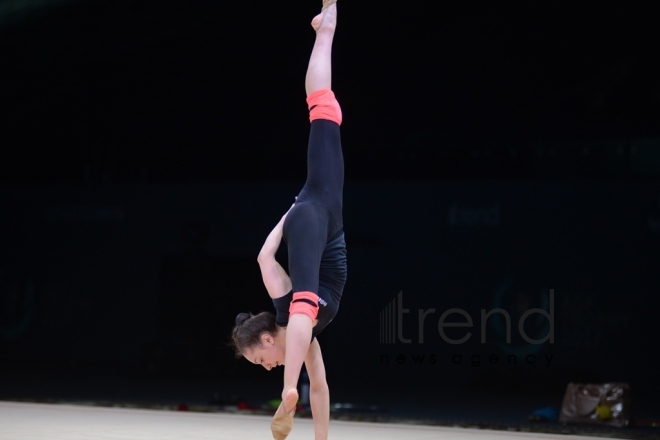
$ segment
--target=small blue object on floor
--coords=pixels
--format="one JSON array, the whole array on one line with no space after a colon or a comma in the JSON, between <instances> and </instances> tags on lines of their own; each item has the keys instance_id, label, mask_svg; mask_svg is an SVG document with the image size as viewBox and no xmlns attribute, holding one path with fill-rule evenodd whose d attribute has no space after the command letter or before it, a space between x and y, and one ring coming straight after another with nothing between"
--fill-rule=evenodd
<instances>
[{"instance_id":1,"label":"small blue object on floor","mask_svg":"<svg viewBox=\"0 0 660 440\"><path fill-rule=\"evenodd\" d=\"M556 421L558 418L558 409L554 407L549 406L547 407L540 408L532 412L532 413L529 417L530 420L535 421L551 421L549 420Z\"/></svg>"}]
</instances>

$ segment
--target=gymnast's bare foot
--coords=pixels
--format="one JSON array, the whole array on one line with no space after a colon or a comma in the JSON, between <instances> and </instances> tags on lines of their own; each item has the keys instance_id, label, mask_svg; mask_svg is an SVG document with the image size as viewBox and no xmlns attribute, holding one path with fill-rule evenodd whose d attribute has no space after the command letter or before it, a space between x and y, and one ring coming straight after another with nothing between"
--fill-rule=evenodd
<instances>
[{"instance_id":1,"label":"gymnast's bare foot","mask_svg":"<svg viewBox=\"0 0 660 440\"><path fill-rule=\"evenodd\" d=\"M334 32L336 25L336 0L323 0L323 8L320 14L313 18L311 24L316 32L325 31Z\"/></svg>"},{"instance_id":2,"label":"gymnast's bare foot","mask_svg":"<svg viewBox=\"0 0 660 440\"><path fill-rule=\"evenodd\" d=\"M292 429L293 423L293 418L299 397L297 390L294 388L287 391L276 413L275 414L271 423L271 430L275 440L284 440L289 434Z\"/></svg>"}]
</instances>

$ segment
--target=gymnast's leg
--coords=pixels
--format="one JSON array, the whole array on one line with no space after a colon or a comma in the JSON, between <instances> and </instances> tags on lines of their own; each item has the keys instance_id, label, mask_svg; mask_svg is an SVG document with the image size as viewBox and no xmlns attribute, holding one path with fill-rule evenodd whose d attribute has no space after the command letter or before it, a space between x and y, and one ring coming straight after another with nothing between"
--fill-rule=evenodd
<instances>
[{"instance_id":1,"label":"gymnast's leg","mask_svg":"<svg viewBox=\"0 0 660 440\"><path fill-rule=\"evenodd\" d=\"M317 31L317 35L310 59L305 82L311 122L307 155L307 180L299 194L295 205L288 214L284 227L284 233L289 255L289 269L294 292L310 292L317 295L319 284L319 267L326 244L337 237L343 232L342 201L344 174L344 166L340 134L340 126L342 118L341 109L331 89L331 52L336 22L336 4L331 3L312 21L312 25Z\"/></svg>"},{"instance_id":2,"label":"gymnast's leg","mask_svg":"<svg viewBox=\"0 0 660 440\"><path fill-rule=\"evenodd\" d=\"M288 215L284 226L289 252L289 268L294 291L294 297L287 326L284 379L282 398L283 402L273 420L272 428L275 438L285 438L291 428L291 418L298 400L297 384L302 366L309 351L315 317L313 306L307 306L318 291L320 262L324 247L334 230L341 230L341 193L343 185L343 162L339 140L339 125L341 121L341 112L331 90L331 53L336 23L336 0L325 0L322 12L312 20L312 26L317 33L310 58L305 83L311 123L308 157L308 179L298 198L297 203ZM331 162L338 160L342 169L329 173L324 170L324 157L314 157L315 153L325 155L324 149L316 151L317 144L324 143L326 139L330 139L329 143L338 145L339 157ZM321 402L312 411L326 420L329 413L329 397L325 403ZM318 313L318 298L315 312Z\"/></svg>"}]
</instances>

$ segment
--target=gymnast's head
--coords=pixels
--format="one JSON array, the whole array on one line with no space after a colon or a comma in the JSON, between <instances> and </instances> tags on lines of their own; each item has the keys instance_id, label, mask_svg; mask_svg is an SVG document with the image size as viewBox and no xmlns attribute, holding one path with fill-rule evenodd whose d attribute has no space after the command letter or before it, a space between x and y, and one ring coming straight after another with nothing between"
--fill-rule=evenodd
<instances>
[{"instance_id":1,"label":"gymnast's head","mask_svg":"<svg viewBox=\"0 0 660 440\"><path fill-rule=\"evenodd\" d=\"M260 365L269 370L278 366L284 365L285 353L286 329L277 325L273 314L268 312L262 312L256 315L245 313L241 313L237 315L232 334L232 344L237 358L245 357L249 362Z\"/></svg>"}]
</instances>

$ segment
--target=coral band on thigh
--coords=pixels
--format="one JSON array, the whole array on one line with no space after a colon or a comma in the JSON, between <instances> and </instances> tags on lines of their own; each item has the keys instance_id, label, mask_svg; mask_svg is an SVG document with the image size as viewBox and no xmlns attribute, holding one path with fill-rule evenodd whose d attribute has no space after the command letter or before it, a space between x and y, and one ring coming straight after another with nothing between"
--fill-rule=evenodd
<instances>
[{"instance_id":1,"label":"coral band on thigh","mask_svg":"<svg viewBox=\"0 0 660 440\"><path fill-rule=\"evenodd\" d=\"M307 102L310 113L310 122L317 119L324 119L329 120L341 125L342 119L342 114L340 106L336 99L333 91L329 89L320 89L310 94L307 98Z\"/></svg>"},{"instance_id":2,"label":"coral band on thigh","mask_svg":"<svg viewBox=\"0 0 660 440\"><path fill-rule=\"evenodd\" d=\"M318 303L319 297L315 293L307 291L295 292L292 299L289 310L290 315L298 313L308 315L313 321L318 316L319 308Z\"/></svg>"}]
</instances>

